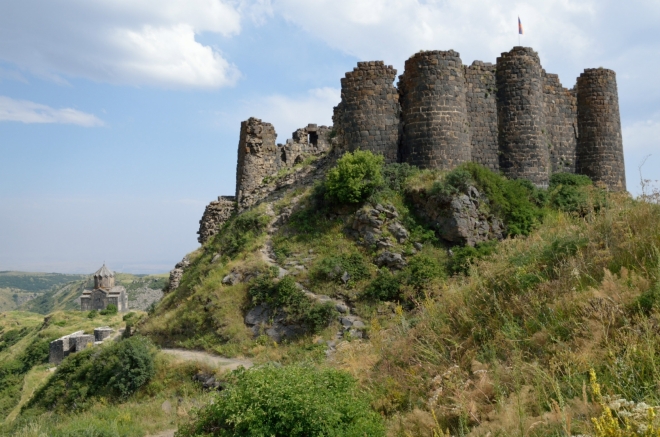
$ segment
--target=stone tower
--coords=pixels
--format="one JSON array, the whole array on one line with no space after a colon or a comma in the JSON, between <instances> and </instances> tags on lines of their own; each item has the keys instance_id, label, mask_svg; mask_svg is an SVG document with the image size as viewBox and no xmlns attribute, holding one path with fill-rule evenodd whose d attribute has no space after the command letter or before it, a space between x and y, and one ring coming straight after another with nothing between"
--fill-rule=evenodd
<instances>
[{"instance_id":1,"label":"stone tower","mask_svg":"<svg viewBox=\"0 0 660 437\"><path fill-rule=\"evenodd\" d=\"M94 273L94 289L112 289L115 285L115 274L111 271L104 264L101 268Z\"/></svg>"},{"instance_id":2,"label":"stone tower","mask_svg":"<svg viewBox=\"0 0 660 437\"><path fill-rule=\"evenodd\" d=\"M550 74L543 71L544 89L545 117L546 135L549 145L551 169L551 173L568 172L566 173L576 173L577 125L577 100L574 90L569 90L563 87L557 74Z\"/></svg>"},{"instance_id":3,"label":"stone tower","mask_svg":"<svg viewBox=\"0 0 660 437\"><path fill-rule=\"evenodd\" d=\"M236 181L236 199L238 211L251 206L257 201L250 195L262 182L264 177L277 173L277 158L276 133L272 124L263 122L259 119L252 117L241 123L241 129L238 150Z\"/></svg>"},{"instance_id":4,"label":"stone tower","mask_svg":"<svg viewBox=\"0 0 660 437\"><path fill-rule=\"evenodd\" d=\"M391 66L387 66L381 61L371 61L369 62L359 62L357 67L351 72L347 72L341 80L341 102L334 109L333 121L335 130L342 137L344 142L343 147L348 151L359 149L383 154L386 163L398 162L399 117L400 113L399 98L397 91L393 84L397 71Z\"/></svg>"},{"instance_id":5,"label":"stone tower","mask_svg":"<svg viewBox=\"0 0 660 437\"><path fill-rule=\"evenodd\" d=\"M498 112L500 170L509 178L521 178L529 180L539 187L548 187L551 172L549 146L545 133L544 100L542 70L538 54L530 48L516 46L510 52L504 53L497 60L497 70L496 74L497 84Z\"/></svg>"},{"instance_id":6,"label":"stone tower","mask_svg":"<svg viewBox=\"0 0 660 437\"><path fill-rule=\"evenodd\" d=\"M617 88L615 71L599 68L597 69L586 69L577 80L577 113L578 117L577 172L589 176L595 182L603 182L611 191L626 191L625 172Z\"/></svg>"},{"instance_id":7,"label":"stone tower","mask_svg":"<svg viewBox=\"0 0 660 437\"><path fill-rule=\"evenodd\" d=\"M463 66L458 52L451 51L425 51L417 53L406 61L404 74L400 76L398 85L401 103L401 118L402 132L400 153L402 161L423 168L451 169L460 164L471 160L471 150L466 103L466 86Z\"/></svg>"}]
</instances>

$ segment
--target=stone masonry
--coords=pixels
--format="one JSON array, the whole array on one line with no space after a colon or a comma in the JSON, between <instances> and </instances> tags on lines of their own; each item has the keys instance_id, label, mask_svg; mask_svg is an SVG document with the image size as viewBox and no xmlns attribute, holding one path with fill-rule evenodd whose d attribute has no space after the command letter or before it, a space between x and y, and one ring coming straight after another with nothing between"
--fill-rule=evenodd
<instances>
[{"instance_id":1,"label":"stone masonry","mask_svg":"<svg viewBox=\"0 0 660 437\"><path fill-rule=\"evenodd\" d=\"M207 241L216 234L221 227L231 216L235 210L235 196L219 196L217 201L213 201L206 207L202 218L199 222L200 226L198 233L198 242L203 245Z\"/></svg>"},{"instance_id":2,"label":"stone masonry","mask_svg":"<svg viewBox=\"0 0 660 437\"><path fill-rule=\"evenodd\" d=\"M474 61L471 66L465 68L466 92L466 99L467 111L470 129L471 147L471 157L472 161L480 164L494 171L499 171L498 142L498 128L495 65L478 61Z\"/></svg>"},{"instance_id":3,"label":"stone masonry","mask_svg":"<svg viewBox=\"0 0 660 437\"><path fill-rule=\"evenodd\" d=\"M609 189L616 191L622 191L626 190L625 172L617 87L615 71L599 68L597 69L586 69L579 77L577 83L578 144L577 151L577 172L588 176L596 182L604 183Z\"/></svg>"},{"instance_id":4,"label":"stone masonry","mask_svg":"<svg viewBox=\"0 0 660 437\"><path fill-rule=\"evenodd\" d=\"M307 157L320 155L329 149L330 139L330 128L313 124L295 131L292 138L284 144L275 144L277 135L272 124L263 122L256 118L251 118L246 121L242 122L238 150L236 193L236 210L240 212L254 205L263 197L264 185L269 185L281 171L292 169L297 165L303 163Z\"/></svg>"},{"instance_id":5,"label":"stone masonry","mask_svg":"<svg viewBox=\"0 0 660 437\"><path fill-rule=\"evenodd\" d=\"M89 345L93 345L95 340L94 335L85 335L83 331L78 331L62 337L51 342L49 346L49 363L57 365L67 356L72 353L82 351Z\"/></svg>"},{"instance_id":6,"label":"stone masonry","mask_svg":"<svg viewBox=\"0 0 660 437\"><path fill-rule=\"evenodd\" d=\"M500 169L507 177L528 179L538 186L547 187L549 183L550 171L550 156L548 142L545 133L545 124L543 82L542 70L538 54L530 48L514 47L510 52L504 53L497 60L497 79L498 117L500 161Z\"/></svg>"},{"instance_id":7,"label":"stone masonry","mask_svg":"<svg viewBox=\"0 0 660 437\"><path fill-rule=\"evenodd\" d=\"M400 76L398 85L401 98L401 121L402 131L400 152L402 161L424 168L451 169L462 163L471 161L471 150L466 101L466 84L462 62L459 53L451 51L424 51L416 54L406 61L404 74Z\"/></svg>"},{"instance_id":8,"label":"stone masonry","mask_svg":"<svg viewBox=\"0 0 660 437\"><path fill-rule=\"evenodd\" d=\"M360 149L382 154L385 158L386 163L398 162L399 119L400 111L399 96L393 82L397 72L392 66L387 66L380 60L370 62L359 62L357 67L351 72L346 73L345 77L341 79L341 91L342 99L339 105L334 108L333 122L337 133L341 136L344 148L349 151Z\"/></svg>"},{"instance_id":9,"label":"stone masonry","mask_svg":"<svg viewBox=\"0 0 660 437\"><path fill-rule=\"evenodd\" d=\"M452 169L464 162L475 162L513 178L524 178L541 187L548 186L550 174L561 172L586 174L612 191L626 190L618 97L615 72L601 68L585 70L572 91L563 87L557 76L542 69L538 54L530 48L516 47L500 56L496 65L475 60L469 67L464 65L456 51L421 51L407 60L404 74L399 77L398 89L393 86L396 70L380 61L361 62L341 80L341 101L333 110L334 127L311 125L297 130L285 144L276 144L277 135L272 124L253 118L242 122L238 153L235 205L238 213L254 205L274 192L317 173L295 170L309 157L317 157L329 151L334 160L344 152L360 149L382 154L387 163L405 162L424 168ZM233 211L229 196L209 204L200 225L199 242L206 242Z\"/></svg>"},{"instance_id":10,"label":"stone masonry","mask_svg":"<svg viewBox=\"0 0 660 437\"><path fill-rule=\"evenodd\" d=\"M557 74L549 74L543 71L543 85L545 109L545 122L547 139L549 143L551 168L551 173L565 172L570 173L575 173L576 169L577 135L577 101L575 93L562 87Z\"/></svg>"}]
</instances>

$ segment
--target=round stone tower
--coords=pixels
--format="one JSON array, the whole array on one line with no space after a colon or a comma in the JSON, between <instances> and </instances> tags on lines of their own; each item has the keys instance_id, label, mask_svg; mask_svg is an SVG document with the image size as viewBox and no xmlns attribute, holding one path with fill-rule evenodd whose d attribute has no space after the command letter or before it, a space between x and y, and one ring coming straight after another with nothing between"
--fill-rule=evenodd
<instances>
[{"instance_id":1,"label":"round stone tower","mask_svg":"<svg viewBox=\"0 0 660 437\"><path fill-rule=\"evenodd\" d=\"M466 102L466 85L463 65L458 52L451 51L422 51L414 55L406 61L404 74L400 76L398 86L400 95L402 116L401 156L402 161L424 168L452 169L460 164L471 160L471 149Z\"/></svg>"},{"instance_id":2,"label":"round stone tower","mask_svg":"<svg viewBox=\"0 0 660 437\"><path fill-rule=\"evenodd\" d=\"M105 289L112 289L115 285L115 274L111 271L104 264L99 270L95 272L94 277L94 286L96 290L100 288Z\"/></svg>"},{"instance_id":3,"label":"round stone tower","mask_svg":"<svg viewBox=\"0 0 660 437\"><path fill-rule=\"evenodd\" d=\"M372 61L368 62L359 62L357 67L351 72L347 72L345 77L341 79L341 102L334 110L333 121L335 130L343 138L344 146L349 152L357 149L366 150L382 154L385 158L386 163L397 162L398 156L399 119L400 109L397 91L393 84L397 71L391 66L387 66L381 61Z\"/></svg>"},{"instance_id":4,"label":"round stone tower","mask_svg":"<svg viewBox=\"0 0 660 437\"><path fill-rule=\"evenodd\" d=\"M496 75L498 107L498 137L500 169L508 178L523 178L529 180L539 187L548 187L551 168L549 146L545 133L544 100L542 70L538 54L530 48L517 46L497 59Z\"/></svg>"},{"instance_id":5,"label":"round stone tower","mask_svg":"<svg viewBox=\"0 0 660 437\"><path fill-rule=\"evenodd\" d=\"M626 183L618 95L615 72L608 69L599 68L597 69L586 69L577 80L577 110L578 114L577 173L587 175L596 182L602 182L612 191L626 191Z\"/></svg>"}]
</instances>

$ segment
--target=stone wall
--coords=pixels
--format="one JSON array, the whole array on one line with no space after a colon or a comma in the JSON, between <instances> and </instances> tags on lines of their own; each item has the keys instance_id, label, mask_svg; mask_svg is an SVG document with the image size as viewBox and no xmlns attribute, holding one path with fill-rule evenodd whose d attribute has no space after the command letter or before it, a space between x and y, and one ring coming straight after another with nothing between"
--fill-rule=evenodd
<instances>
[{"instance_id":1,"label":"stone wall","mask_svg":"<svg viewBox=\"0 0 660 437\"><path fill-rule=\"evenodd\" d=\"M498 131L495 65L478 61L474 61L471 66L465 68L466 90L466 104L470 130L471 148L471 157L472 161L480 164L494 171L499 171L498 142Z\"/></svg>"},{"instance_id":2,"label":"stone wall","mask_svg":"<svg viewBox=\"0 0 660 437\"><path fill-rule=\"evenodd\" d=\"M198 242L203 245L207 241L216 234L221 227L232 215L236 208L235 196L219 196L217 201L213 201L206 207L201 220L199 221L200 227L198 233Z\"/></svg>"},{"instance_id":3,"label":"stone wall","mask_svg":"<svg viewBox=\"0 0 660 437\"><path fill-rule=\"evenodd\" d=\"M401 160L422 168L451 169L462 163L470 161L471 153L466 102L466 84L462 62L459 53L451 51L423 51L414 55L406 61L404 74L400 78L398 86L401 104Z\"/></svg>"},{"instance_id":4,"label":"stone wall","mask_svg":"<svg viewBox=\"0 0 660 437\"><path fill-rule=\"evenodd\" d=\"M560 82L557 74L549 74L543 71L544 110L546 133L550 149L551 174L561 172L576 173L577 126L577 99L574 92L563 87Z\"/></svg>"},{"instance_id":5,"label":"stone wall","mask_svg":"<svg viewBox=\"0 0 660 437\"><path fill-rule=\"evenodd\" d=\"M544 99L542 70L538 54L530 48L517 46L497 59L498 133L500 170L509 178L523 178L529 180L539 187L547 187L549 183L550 170L550 156L548 142L545 133Z\"/></svg>"},{"instance_id":6,"label":"stone wall","mask_svg":"<svg viewBox=\"0 0 660 437\"><path fill-rule=\"evenodd\" d=\"M278 175L283 176L285 170L292 169L303 162L307 157L320 155L330 149L331 139L331 127L310 124L305 128L297 129L285 144L275 144L277 134L272 124L263 122L255 117L241 123L241 133L239 141L238 154L236 192L236 210L240 212L258 203L263 197L264 187L268 186Z\"/></svg>"},{"instance_id":7,"label":"stone wall","mask_svg":"<svg viewBox=\"0 0 660 437\"><path fill-rule=\"evenodd\" d=\"M577 105L578 123L577 172L588 176L596 182L603 182L611 191L626 191L625 172L616 76L614 71L601 68L596 69L586 69L577 80Z\"/></svg>"},{"instance_id":8,"label":"stone wall","mask_svg":"<svg viewBox=\"0 0 660 437\"><path fill-rule=\"evenodd\" d=\"M391 66L387 66L381 61L359 62L357 67L351 72L347 72L345 77L341 79L341 101L338 106L334 108L333 123L337 133L342 140L342 145L345 150L352 151L357 149L366 150L382 154L387 163L397 162L398 158L399 123L400 110L398 93L393 84L397 71Z\"/></svg>"}]
</instances>

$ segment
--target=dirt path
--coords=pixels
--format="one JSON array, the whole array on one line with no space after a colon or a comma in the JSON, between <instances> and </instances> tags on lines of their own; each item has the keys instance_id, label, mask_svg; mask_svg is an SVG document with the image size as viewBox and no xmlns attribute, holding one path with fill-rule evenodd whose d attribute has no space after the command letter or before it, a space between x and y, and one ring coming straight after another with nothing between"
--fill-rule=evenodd
<instances>
[{"instance_id":1,"label":"dirt path","mask_svg":"<svg viewBox=\"0 0 660 437\"><path fill-rule=\"evenodd\" d=\"M250 360L225 358L205 352L180 349L161 349L161 352L177 357L182 360L189 361L195 361L207 364L208 365L230 371L242 366L248 369L254 365Z\"/></svg>"}]
</instances>

